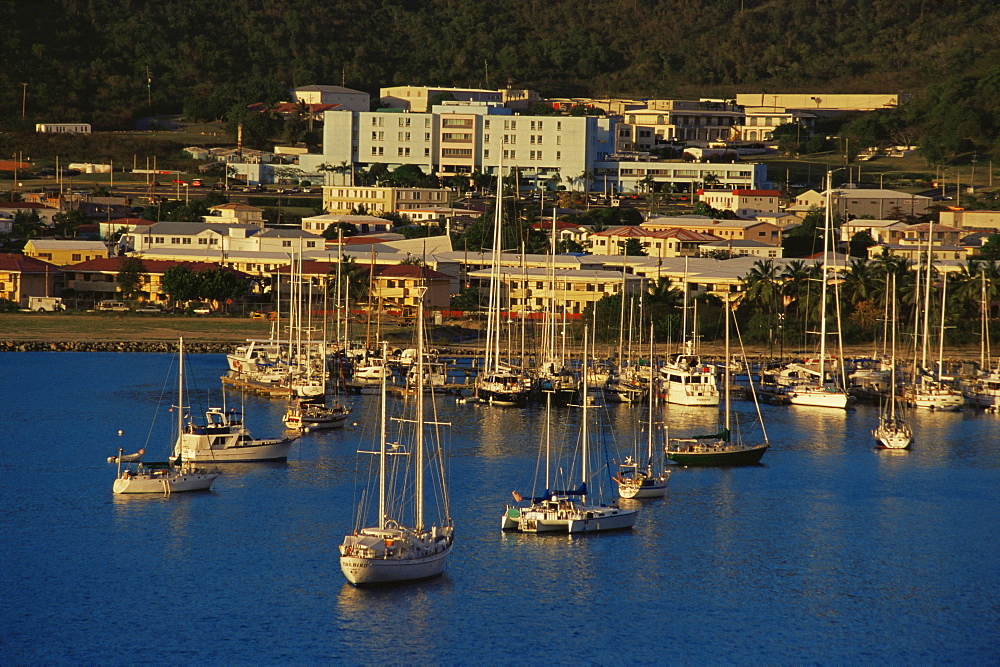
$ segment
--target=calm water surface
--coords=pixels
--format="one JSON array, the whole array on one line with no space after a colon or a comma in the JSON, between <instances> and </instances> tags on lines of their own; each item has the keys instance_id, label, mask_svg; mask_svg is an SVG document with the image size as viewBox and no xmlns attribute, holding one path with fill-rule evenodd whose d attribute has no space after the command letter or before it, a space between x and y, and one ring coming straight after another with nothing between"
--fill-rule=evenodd
<instances>
[{"instance_id":1,"label":"calm water surface","mask_svg":"<svg viewBox=\"0 0 1000 667\"><path fill-rule=\"evenodd\" d=\"M454 422L448 444L457 545L444 578L389 590L357 590L344 583L335 548L352 525L357 447L373 397L353 397L357 426L301 438L287 464L229 465L211 493L144 498L112 496L113 466L104 461L120 444L166 455L170 415L158 407L161 394L174 395L169 354L0 353L2 396L0 552L0 659L2 663L474 662L887 663L996 664L1000 659L1000 436L1000 416L973 413L917 415L917 443L911 452L875 451L869 432L878 416L872 407L843 412L764 406L773 446L758 468L674 470L666 499L646 503L632 532L569 538L500 534L499 519L512 489L530 490L545 412L457 405L452 397L439 399L443 418ZM222 355L189 356L198 390L193 405L218 404ZM605 440L625 447L644 416L639 407L609 407ZM257 437L279 433L282 404L247 398L247 420ZM673 409L668 421L677 434L713 427L713 411ZM556 433L579 420L574 411L558 411ZM741 403L745 421L753 406Z\"/></svg>"}]
</instances>

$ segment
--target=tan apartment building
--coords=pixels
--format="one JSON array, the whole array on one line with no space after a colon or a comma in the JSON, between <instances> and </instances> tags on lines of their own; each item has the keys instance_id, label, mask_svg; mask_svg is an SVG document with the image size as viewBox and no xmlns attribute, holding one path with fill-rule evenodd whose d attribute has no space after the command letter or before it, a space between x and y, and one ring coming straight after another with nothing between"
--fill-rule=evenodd
<instances>
[{"instance_id":1,"label":"tan apartment building","mask_svg":"<svg viewBox=\"0 0 1000 667\"><path fill-rule=\"evenodd\" d=\"M783 239L783 229L771 223L752 220L716 220L702 216L684 216L668 217L664 216L651 218L642 224L643 228L654 230L679 228L711 235L720 240L751 240L780 246Z\"/></svg>"},{"instance_id":2,"label":"tan apartment building","mask_svg":"<svg viewBox=\"0 0 1000 667\"><path fill-rule=\"evenodd\" d=\"M411 209L422 209L436 207L447 208L452 190L448 188L403 188L384 186L358 186L335 185L323 187L323 207L328 214L349 214L360 207L372 214L387 212L405 213Z\"/></svg>"}]
</instances>

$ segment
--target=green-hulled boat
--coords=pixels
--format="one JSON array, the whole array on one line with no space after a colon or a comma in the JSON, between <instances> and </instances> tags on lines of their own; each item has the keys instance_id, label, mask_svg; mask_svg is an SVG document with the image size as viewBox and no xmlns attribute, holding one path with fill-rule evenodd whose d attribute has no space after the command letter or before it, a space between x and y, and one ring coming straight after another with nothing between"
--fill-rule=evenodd
<instances>
[{"instance_id":1,"label":"green-hulled boat","mask_svg":"<svg viewBox=\"0 0 1000 667\"><path fill-rule=\"evenodd\" d=\"M728 303L726 308L725 345L726 354L723 410L724 426L716 433L668 440L665 453L668 459L685 466L741 466L758 464L769 445L755 393L753 394L764 442L755 444L744 443L739 433L734 440L732 436L730 348L730 312L732 304Z\"/></svg>"}]
</instances>

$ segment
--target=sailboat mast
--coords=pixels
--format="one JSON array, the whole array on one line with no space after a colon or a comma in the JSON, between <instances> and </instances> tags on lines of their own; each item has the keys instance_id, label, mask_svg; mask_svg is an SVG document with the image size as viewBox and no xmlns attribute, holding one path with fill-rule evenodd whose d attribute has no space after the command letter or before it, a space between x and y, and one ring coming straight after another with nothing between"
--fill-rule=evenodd
<instances>
[{"instance_id":1,"label":"sailboat mast","mask_svg":"<svg viewBox=\"0 0 1000 667\"><path fill-rule=\"evenodd\" d=\"M731 437L730 433L731 427L731 417L730 400L731 396L730 349L730 330L731 304L729 296L727 293L724 305L726 311L725 316L725 380L724 387L725 419L725 427L727 434L727 440Z\"/></svg>"},{"instance_id":2,"label":"sailboat mast","mask_svg":"<svg viewBox=\"0 0 1000 667\"><path fill-rule=\"evenodd\" d=\"M895 413L896 371L895 355L896 347L896 277L893 273L892 278L891 300L892 299L891 310L892 314L891 331L892 339L890 343L891 355L891 363L890 380L891 384L890 391L890 415L892 420L895 421Z\"/></svg>"},{"instance_id":3,"label":"sailboat mast","mask_svg":"<svg viewBox=\"0 0 1000 667\"><path fill-rule=\"evenodd\" d=\"M184 341L183 336L179 336L179 342L178 369L179 367L178 392L177 421L177 436L175 457L182 457L182 445L184 402Z\"/></svg>"},{"instance_id":4,"label":"sailboat mast","mask_svg":"<svg viewBox=\"0 0 1000 667\"><path fill-rule=\"evenodd\" d=\"M386 441L387 380L385 372L381 374L380 409L380 424L379 439L380 443L379 456L379 495L378 502L379 514L378 523L380 529L384 529L386 525L386 497L387 475L386 466L387 462ZM383 359L387 358L387 343L383 341Z\"/></svg>"},{"instance_id":5,"label":"sailboat mast","mask_svg":"<svg viewBox=\"0 0 1000 667\"><path fill-rule=\"evenodd\" d=\"M415 442L416 456L416 484L415 488L416 498L416 505L415 528L418 532L424 530L424 385L424 323L423 319L424 307L424 297L427 287L419 287L417 291L417 372L416 395L416 438Z\"/></svg>"},{"instance_id":6,"label":"sailboat mast","mask_svg":"<svg viewBox=\"0 0 1000 667\"><path fill-rule=\"evenodd\" d=\"M582 454L581 469L583 485L585 491L588 477L588 441L589 437L588 420L588 337L588 328L585 324L583 336L582 387L582 425L581 436L582 440L581 447ZM586 503L586 492L581 499Z\"/></svg>"},{"instance_id":7,"label":"sailboat mast","mask_svg":"<svg viewBox=\"0 0 1000 667\"><path fill-rule=\"evenodd\" d=\"M945 320L947 297L947 275L942 272L942 285L941 308L940 327L938 353L937 366L937 379L941 382L943 374L943 352L945 336Z\"/></svg>"},{"instance_id":8,"label":"sailboat mast","mask_svg":"<svg viewBox=\"0 0 1000 667\"><path fill-rule=\"evenodd\" d=\"M654 425L653 413L655 404L653 386L654 379L653 374L653 326L651 322L650 329L648 370L649 402L647 433L647 462L652 472L653 458L653 423Z\"/></svg>"},{"instance_id":9,"label":"sailboat mast","mask_svg":"<svg viewBox=\"0 0 1000 667\"><path fill-rule=\"evenodd\" d=\"M921 365L923 369L927 369L927 358L929 339L929 321L930 299L932 283L933 236L933 222L929 222L928 245L926 268L925 295L924 301L923 324L923 335Z\"/></svg>"},{"instance_id":10,"label":"sailboat mast","mask_svg":"<svg viewBox=\"0 0 1000 667\"><path fill-rule=\"evenodd\" d=\"M828 251L832 226L831 198L832 180L832 172L827 170L827 184L825 202L822 279L820 311L821 316L820 339L819 377L818 386L823 387L825 383L826 346L827 330L827 300L828 264L829 260ZM727 316L727 334L728 332L728 314Z\"/></svg>"}]
</instances>

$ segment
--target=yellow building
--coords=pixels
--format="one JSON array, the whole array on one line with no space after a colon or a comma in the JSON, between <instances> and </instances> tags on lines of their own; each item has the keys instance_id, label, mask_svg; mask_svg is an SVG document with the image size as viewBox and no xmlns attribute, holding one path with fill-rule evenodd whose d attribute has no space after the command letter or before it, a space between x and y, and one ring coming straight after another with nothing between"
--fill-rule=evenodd
<instances>
[{"instance_id":1,"label":"yellow building","mask_svg":"<svg viewBox=\"0 0 1000 667\"><path fill-rule=\"evenodd\" d=\"M108 249L103 242L97 241L42 239L31 239L24 245L24 254L60 266L64 266L94 259L108 257Z\"/></svg>"}]
</instances>

